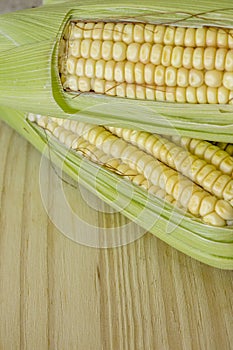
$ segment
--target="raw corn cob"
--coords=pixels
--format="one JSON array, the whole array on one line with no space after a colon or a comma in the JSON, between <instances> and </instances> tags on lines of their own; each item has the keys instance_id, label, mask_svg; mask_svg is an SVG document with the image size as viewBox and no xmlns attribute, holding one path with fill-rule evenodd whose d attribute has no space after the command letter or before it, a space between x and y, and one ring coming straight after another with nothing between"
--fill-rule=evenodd
<instances>
[{"instance_id":1,"label":"raw corn cob","mask_svg":"<svg viewBox=\"0 0 233 350\"><path fill-rule=\"evenodd\" d=\"M84 155L87 153L90 159L95 161L99 164L110 165L113 171L127 177L150 192L160 190L171 203L178 203L180 207L201 218L205 222L215 226L225 226L233 221L233 209L232 205L233 193L233 177L225 174L203 160L198 159L174 144L157 135L133 130L98 126L74 121L30 115L30 120L36 123L42 128L48 131L57 139L69 148L79 151L83 150Z\"/></svg>"},{"instance_id":2,"label":"raw corn cob","mask_svg":"<svg viewBox=\"0 0 233 350\"><path fill-rule=\"evenodd\" d=\"M211 27L193 28L164 25L126 22L88 22L79 21L71 22L61 43L60 52L60 73L64 89L76 92L93 92L99 94L137 99L144 99L185 103L232 103L233 91L233 31L229 29Z\"/></svg>"}]
</instances>

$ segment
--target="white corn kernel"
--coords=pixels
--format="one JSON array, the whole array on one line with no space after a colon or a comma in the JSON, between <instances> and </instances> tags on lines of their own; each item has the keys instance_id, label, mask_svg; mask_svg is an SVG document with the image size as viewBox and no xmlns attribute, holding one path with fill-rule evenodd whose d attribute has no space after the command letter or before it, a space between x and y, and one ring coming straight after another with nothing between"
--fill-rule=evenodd
<instances>
[{"instance_id":1,"label":"white corn kernel","mask_svg":"<svg viewBox=\"0 0 233 350\"><path fill-rule=\"evenodd\" d=\"M161 25L157 25L155 28L154 35L154 42L157 43L162 44L164 42L165 26Z\"/></svg>"},{"instance_id":2,"label":"white corn kernel","mask_svg":"<svg viewBox=\"0 0 233 350\"><path fill-rule=\"evenodd\" d=\"M106 62L103 60L98 60L96 63L95 70L96 78L101 79L105 78L104 77L105 68Z\"/></svg>"},{"instance_id":3,"label":"white corn kernel","mask_svg":"<svg viewBox=\"0 0 233 350\"><path fill-rule=\"evenodd\" d=\"M142 44L140 49L139 60L144 64L146 64L150 62L150 55L152 47L152 45L148 43L143 43L145 44Z\"/></svg>"},{"instance_id":4,"label":"white corn kernel","mask_svg":"<svg viewBox=\"0 0 233 350\"><path fill-rule=\"evenodd\" d=\"M91 90L91 82L89 78L85 77L80 77L78 83L78 90L82 92L87 92Z\"/></svg>"},{"instance_id":5,"label":"white corn kernel","mask_svg":"<svg viewBox=\"0 0 233 350\"><path fill-rule=\"evenodd\" d=\"M192 67L193 57L194 49L190 47L186 47L184 50L183 55L183 62L182 60L183 67L188 68L186 69L191 69Z\"/></svg>"},{"instance_id":6,"label":"white corn kernel","mask_svg":"<svg viewBox=\"0 0 233 350\"><path fill-rule=\"evenodd\" d=\"M84 58L89 58L90 56L90 51L92 43L92 40L90 39L84 39L83 41L82 39L81 46L81 56Z\"/></svg>"},{"instance_id":7,"label":"white corn kernel","mask_svg":"<svg viewBox=\"0 0 233 350\"><path fill-rule=\"evenodd\" d=\"M133 41L133 35L134 25L131 23L127 23L124 27L123 33L122 36L122 40L128 45L132 43Z\"/></svg>"},{"instance_id":8,"label":"white corn kernel","mask_svg":"<svg viewBox=\"0 0 233 350\"><path fill-rule=\"evenodd\" d=\"M120 97L126 97L126 83L122 83L116 86L116 95Z\"/></svg>"},{"instance_id":9,"label":"white corn kernel","mask_svg":"<svg viewBox=\"0 0 233 350\"><path fill-rule=\"evenodd\" d=\"M217 34L217 46L221 48L227 48L228 44L228 34L226 29L218 29Z\"/></svg>"},{"instance_id":10,"label":"white corn kernel","mask_svg":"<svg viewBox=\"0 0 233 350\"><path fill-rule=\"evenodd\" d=\"M220 87L222 85L223 73L217 70L210 70L205 73L205 84L210 87L217 88L215 87Z\"/></svg>"},{"instance_id":11,"label":"white corn kernel","mask_svg":"<svg viewBox=\"0 0 233 350\"><path fill-rule=\"evenodd\" d=\"M144 30L144 38L145 42L152 43L154 42L154 35L155 25L151 24L146 24Z\"/></svg>"},{"instance_id":12,"label":"white corn kernel","mask_svg":"<svg viewBox=\"0 0 233 350\"><path fill-rule=\"evenodd\" d=\"M84 76L85 74L85 68L86 60L83 58L81 58L77 60L76 69L76 75L79 76Z\"/></svg>"},{"instance_id":13,"label":"white corn kernel","mask_svg":"<svg viewBox=\"0 0 233 350\"><path fill-rule=\"evenodd\" d=\"M117 83L113 82L106 81L105 86L105 92L107 95L114 96L116 95L116 84Z\"/></svg>"},{"instance_id":14,"label":"white corn kernel","mask_svg":"<svg viewBox=\"0 0 233 350\"><path fill-rule=\"evenodd\" d=\"M191 27L186 29L184 41L184 45L188 47L194 47L195 45L195 35L196 29Z\"/></svg>"},{"instance_id":15,"label":"white corn kernel","mask_svg":"<svg viewBox=\"0 0 233 350\"><path fill-rule=\"evenodd\" d=\"M102 41L98 40L94 40L91 45L90 52L90 56L92 59L99 60L102 56Z\"/></svg>"},{"instance_id":16,"label":"white corn kernel","mask_svg":"<svg viewBox=\"0 0 233 350\"><path fill-rule=\"evenodd\" d=\"M86 23L80 22L78 23L74 26L72 26L70 37L70 39L82 39L83 37L83 31L84 33L83 29L85 24Z\"/></svg>"},{"instance_id":17,"label":"white corn kernel","mask_svg":"<svg viewBox=\"0 0 233 350\"><path fill-rule=\"evenodd\" d=\"M114 69L114 79L117 83L121 83L125 81L125 63L123 62L117 62Z\"/></svg>"},{"instance_id":18,"label":"white corn kernel","mask_svg":"<svg viewBox=\"0 0 233 350\"><path fill-rule=\"evenodd\" d=\"M229 72L232 72L233 70L233 50L229 50L226 55L225 62L225 70Z\"/></svg>"},{"instance_id":19,"label":"white corn kernel","mask_svg":"<svg viewBox=\"0 0 233 350\"><path fill-rule=\"evenodd\" d=\"M230 90L233 90L233 72L225 72L223 75L223 83L224 87Z\"/></svg>"},{"instance_id":20,"label":"white corn kernel","mask_svg":"<svg viewBox=\"0 0 233 350\"><path fill-rule=\"evenodd\" d=\"M145 83L148 84L153 84L154 82L154 76L155 66L151 63L149 63L145 65L144 75L145 77Z\"/></svg>"},{"instance_id":21,"label":"white corn kernel","mask_svg":"<svg viewBox=\"0 0 233 350\"><path fill-rule=\"evenodd\" d=\"M67 59L67 72L70 74L74 74L76 70L77 59L75 57L71 56Z\"/></svg>"},{"instance_id":22,"label":"white corn kernel","mask_svg":"<svg viewBox=\"0 0 233 350\"><path fill-rule=\"evenodd\" d=\"M206 36L207 28L205 27L201 28L197 28L195 35L195 38L196 46L201 47L205 47L206 45Z\"/></svg>"},{"instance_id":23,"label":"white corn kernel","mask_svg":"<svg viewBox=\"0 0 233 350\"><path fill-rule=\"evenodd\" d=\"M167 86L171 87L175 87L177 83L177 69L172 66L168 67L167 66L165 73L165 82Z\"/></svg>"},{"instance_id":24,"label":"white corn kernel","mask_svg":"<svg viewBox=\"0 0 233 350\"><path fill-rule=\"evenodd\" d=\"M204 48L200 47L198 47L194 49L193 54L193 59L192 64L195 69L203 70L204 68Z\"/></svg>"},{"instance_id":25,"label":"white corn kernel","mask_svg":"<svg viewBox=\"0 0 233 350\"><path fill-rule=\"evenodd\" d=\"M79 58L77 57L80 57L81 53L81 40L70 40L69 45L69 49L68 51L69 55Z\"/></svg>"},{"instance_id":26,"label":"white corn kernel","mask_svg":"<svg viewBox=\"0 0 233 350\"><path fill-rule=\"evenodd\" d=\"M139 60L140 48L140 44L138 43L132 43L127 47L127 51L126 56L127 54L127 60L133 62L137 63Z\"/></svg>"},{"instance_id":27,"label":"white corn kernel","mask_svg":"<svg viewBox=\"0 0 233 350\"><path fill-rule=\"evenodd\" d=\"M113 34L113 39L115 42L120 41L122 41L122 35L124 28L124 23L119 23L121 22L117 23L116 23L114 27Z\"/></svg>"},{"instance_id":28,"label":"white corn kernel","mask_svg":"<svg viewBox=\"0 0 233 350\"><path fill-rule=\"evenodd\" d=\"M99 22L95 24L92 32L92 39L95 40L102 40L104 26L104 22Z\"/></svg>"},{"instance_id":29,"label":"white corn kernel","mask_svg":"<svg viewBox=\"0 0 233 350\"><path fill-rule=\"evenodd\" d=\"M206 32L206 45L212 47L216 47L217 45L217 29L213 27L209 28L208 28Z\"/></svg>"},{"instance_id":30,"label":"white corn kernel","mask_svg":"<svg viewBox=\"0 0 233 350\"><path fill-rule=\"evenodd\" d=\"M104 41L102 45L102 58L107 61L108 61L113 59L113 43L114 45L113 41Z\"/></svg>"},{"instance_id":31,"label":"white corn kernel","mask_svg":"<svg viewBox=\"0 0 233 350\"><path fill-rule=\"evenodd\" d=\"M155 84L159 86L164 86L165 82L165 67L161 65L160 65L155 68L154 79Z\"/></svg>"},{"instance_id":32,"label":"white corn kernel","mask_svg":"<svg viewBox=\"0 0 233 350\"><path fill-rule=\"evenodd\" d=\"M180 87L187 87L189 83L189 73L187 69L183 68L179 68L177 72L177 85Z\"/></svg>"},{"instance_id":33,"label":"white corn kernel","mask_svg":"<svg viewBox=\"0 0 233 350\"><path fill-rule=\"evenodd\" d=\"M135 99L136 97L136 86L133 84L127 84L126 89L126 95L128 98Z\"/></svg>"},{"instance_id":34,"label":"white corn kernel","mask_svg":"<svg viewBox=\"0 0 233 350\"><path fill-rule=\"evenodd\" d=\"M163 41L165 45L174 45L175 28L175 27L168 26L165 30L164 37Z\"/></svg>"},{"instance_id":35,"label":"white corn kernel","mask_svg":"<svg viewBox=\"0 0 233 350\"><path fill-rule=\"evenodd\" d=\"M223 86L222 86L218 88L218 103L223 104L227 104L229 101L229 90L227 89Z\"/></svg>"},{"instance_id":36,"label":"white corn kernel","mask_svg":"<svg viewBox=\"0 0 233 350\"><path fill-rule=\"evenodd\" d=\"M94 23L88 22L89 23L85 23L84 27L83 36L85 39L90 39L92 36L92 31L94 27Z\"/></svg>"},{"instance_id":37,"label":"white corn kernel","mask_svg":"<svg viewBox=\"0 0 233 350\"><path fill-rule=\"evenodd\" d=\"M118 42L114 43L113 47L113 51L112 56L115 61L124 61L126 59L126 55L127 45L125 43L121 42Z\"/></svg>"},{"instance_id":38,"label":"white corn kernel","mask_svg":"<svg viewBox=\"0 0 233 350\"><path fill-rule=\"evenodd\" d=\"M135 81L135 63L128 61L126 61L125 66L125 79L127 83L134 83Z\"/></svg>"},{"instance_id":39,"label":"white corn kernel","mask_svg":"<svg viewBox=\"0 0 233 350\"><path fill-rule=\"evenodd\" d=\"M94 82L94 91L97 93L101 93L102 95L105 91L105 81L102 79L95 79Z\"/></svg>"},{"instance_id":40,"label":"white corn kernel","mask_svg":"<svg viewBox=\"0 0 233 350\"><path fill-rule=\"evenodd\" d=\"M116 24L112 23L106 23L104 26L103 34L103 38L104 42L106 40L112 41L113 39L113 35L114 25Z\"/></svg>"},{"instance_id":41,"label":"white corn kernel","mask_svg":"<svg viewBox=\"0 0 233 350\"><path fill-rule=\"evenodd\" d=\"M105 79L109 81L114 81L114 72L115 64L116 64L114 60L110 60L112 61L107 61L105 66L104 79Z\"/></svg>"},{"instance_id":42,"label":"white corn kernel","mask_svg":"<svg viewBox=\"0 0 233 350\"><path fill-rule=\"evenodd\" d=\"M199 87L203 84L204 80L204 76L203 71L198 70L194 69L191 69L189 73L189 84L193 87Z\"/></svg>"},{"instance_id":43,"label":"white corn kernel","mask_svg":"<svg viewBox=\"0 0 233 350\"><path fill-rule=\"evenodd\" d=\"M184 46L185 30L186 32L185 28L181 27L177 27L175 33L174 40L174 44L177 46Z\"/></svg>"},{"instance_id":44,"label":"white corn kernel","mask_svg":"<svg viewBox=\"0 0 233 350\"><path fill-rule=\"evenodd\" d=\"M134 42L139 43L143 43L144 39L144 25L142 24L135 24L134 29L133 35L134 37Z\"/></svg>"},{"instance_id":45,"label":"white corn kernel","mask_svg":"<svg viewBox=\"0 0 233 350\"><path fill-rule=\"evenodd\" d=\"M163 50L163 46L160 44L155 44L152 46L150 58L150 62L155 65L157 65L161 64L162 54Z\"/></svg>"},{"instance_id":46,"label":"white corn kernel","mask_svg":"<svg viewBox=\"0 0 233 350\"><path fill-rule=\"evenodd\" d=\"M85 76L89 78L94 78L95 76L95 67L96 61L92 59L88 59L86 60L85 69Z\"/></svg>"},{"instance_id":47,"label":"white corn kernel","mask_svg":"<svg viewBox=\"0 0 233 350\"><path fill-rule=\"evenodd\" d=\"M184 49L183 47L177 46L178 47L174 47L172 51L171 64L176 68L180 68L182 65L182 60Z\"/></svg>"},{"instance_id":48,"label":"white corn kernel","mask_svg":"<svg viewBox=\"0 0 233 350\"><path fill-rule=\"evenodd\" d=\"M227 52L227 50L223 48L219 48L219 50L218 48L216 52L215 63L215 69L222 71L225 69L225 63Z\"/></svg>"},{"instance_id":49,"label":"white corn kernel","mask_svg":"<svg viewBox=\"0 0 233 350\"><path fill-rule=\"evenodd\" d=\"M172 50L173 50L172 46L164 46L162 53L161 61L162 65L166 67L171 65Z\"/></svg>"},{"instance_id":50,"label":"white corn kernel","mask_svg":"<svg viewBox=\"0 0 233 350\"><path fill-rule=\"evenodd\" d=\"M216 48L212 47L209 47L204 50L204 68L208 70L210 70L214 69L215 63L216 52Z\"/></svg>"}]
</instances>

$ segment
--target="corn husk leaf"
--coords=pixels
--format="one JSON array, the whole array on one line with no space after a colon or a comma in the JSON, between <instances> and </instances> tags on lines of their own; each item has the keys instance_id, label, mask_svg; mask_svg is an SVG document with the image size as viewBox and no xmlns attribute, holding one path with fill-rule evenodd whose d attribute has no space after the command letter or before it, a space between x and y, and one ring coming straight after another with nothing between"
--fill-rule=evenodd
<instances>
[{"instance_id":1,"label":"corn husk leaf","mask_svg":"<svg viewBox=\"0 0 233 350\"><path fill-rule=\"evenodd\" d=\"M233 269L233 231L231 227L225 228L218 228L209 226L204 224L199 220L185 214L178 209L174 209L169 203L165 203L160 199L150 195L146 191L127 180L96 164L73 152L67 152L67 150L63 145L50 138L49 143L50 147L47 156L76 181L77 181L93 193L142 227L180 251L209 265L224 269ZM3 116L9 125L15 129L41 152L43 153L48 140L43 130L28 122L24 113L12 109L0 107L0 116Z\"/></svg>"},{"instance_id":2,"label":"corn husk leaf","mask_svg":"<svg viewBox=\"0 0 233 350\"><path fill-rule=\"evenodd\" d=\"M233 105L197 105L135 100L125 99L88 93L77 96L63 91L60 81L57 67L58 53L58 44L65 26L70 19L103 20L116 20L139 21L154 23L175 24L181 26L214 26L233 27L233 21L231 1L223 0L219 6L219 1L199 1L197 5L186 0L165 2L160 0L155 1L147 0L142 3L138 0L133 2L126 0L115 3L109 0L99 1L88 0L84 2L74 1L44 6L40 8L21 11L0 16L0 105L17 109L26 112L30 112L59 117L77 119L96 124L105 124L144 130L172 135L175 131L184 135L205 139L228 142L232 142L233 128Z\"/></svg>"}]
</instances>

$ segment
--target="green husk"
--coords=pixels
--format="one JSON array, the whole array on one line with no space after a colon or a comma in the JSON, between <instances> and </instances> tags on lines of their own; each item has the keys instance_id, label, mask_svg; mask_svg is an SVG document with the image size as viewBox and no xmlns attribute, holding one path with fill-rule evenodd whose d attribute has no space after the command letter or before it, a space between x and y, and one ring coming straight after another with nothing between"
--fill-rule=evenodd
<instances>
[{"instance_id":1,"label":"green husk","mask_svg":"<svg viewBox=\"0 0 233 350\"><path fill-rule=\"evenodd\" d=\"M204 224L199 220L183 214L180 210L174 208L168 203L164 204L162 200L150 195L144 190L128 181L104 168L97 165L72 152L67 153L67 149L53 139L49 140L50 150L46 155L76 181L77 181L114 208L121 211L124 215L172 246L190 256L209 265L224 269L233 269L233 233L232 228L218 228L209 226ZM24 113L12 109L0 107L0 115L4 117L8 124L15 129L41 152L43 152L48 141L47 138L42 130L28 122Z\"/></svg>"},{"instance_id":2,"label":"green husk","mask_svg":"<svg viewBox=\"0 0 233 350\"><path fill-rule=\"evenodd\" d=\"M223 0L220 7L218 1L198 1L198 9L196 4L186 0L169 2L146 0L142 4L141 0L132 1L126 0L114 3L109 0L101 1L88 0L84 2L74 1L6 14L1 16L0 27L0 105L15 108L19 110L66 118L73 118L96 124L105 124L136 129L140 128L154 132L173 134L175 130L183 135L205 139L219 141L231 142L233 131L233 105L197 105L123 99L118 97L100 96L90 93L77 96L63 91L59 78L57 66L58 43L67 21L71 19L78 19L129 20L156 23L175 23L181 26L197 26L210 25L228 27L233 27L233 11L230 0Z\"/></svg>"}]
</instances>

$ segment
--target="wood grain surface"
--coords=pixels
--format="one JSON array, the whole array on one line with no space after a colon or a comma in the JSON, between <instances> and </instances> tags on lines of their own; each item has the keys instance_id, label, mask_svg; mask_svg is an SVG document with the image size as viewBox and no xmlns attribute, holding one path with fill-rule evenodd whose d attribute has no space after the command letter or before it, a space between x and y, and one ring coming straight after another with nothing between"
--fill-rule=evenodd
<instances>
[{"instance_id":1,"label":"wood grain surface","mask_svg":"<svg viewBox=\"0 0 233 350\"><path fill-rule=\"evenodd\" d=\"M169 350L177 349L229 350L233 348L233 273L212 268L196 261L175 250L148 233L131 244L112 249L97 249L77 244L61 233L49 219L41 198L41 191L39 185L40 163L41 157L39 153L5 124L1 123L0 128L0 208L0 333L0 350L7 350L80 350ZM79 190L73 191L70 186L64 184L65 191L70 192L77 210L84 213L89 222L96 226L108 227L112 225L109 216L113 216L115 221L124 231L126 220L119 214L102 212L92 208L88 202L83 200ZM47 160L42 175L49 180L49 173L54 172ZM97 198L95 204L104 209ZM136 226L127 227L127 231L136 229Z\"/></svg>"}]
</instances>

